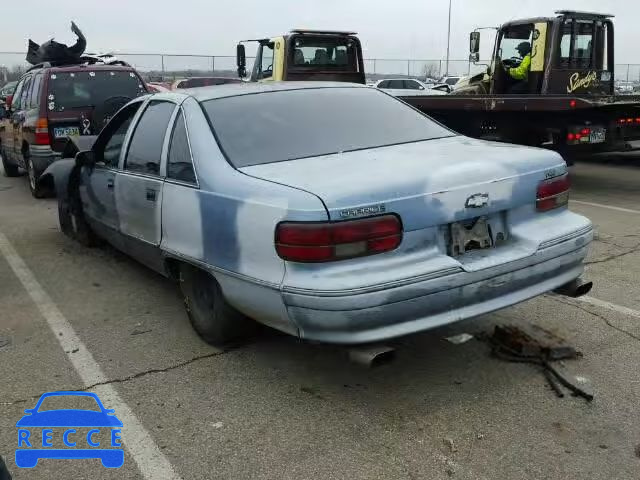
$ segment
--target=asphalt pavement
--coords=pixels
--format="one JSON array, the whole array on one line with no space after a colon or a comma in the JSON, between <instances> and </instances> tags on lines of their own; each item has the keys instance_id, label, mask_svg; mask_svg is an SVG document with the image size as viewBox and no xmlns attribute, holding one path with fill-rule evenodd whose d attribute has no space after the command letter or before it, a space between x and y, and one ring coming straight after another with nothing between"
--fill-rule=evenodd
<instances>
[{"instance_id":1,"label":"asphalt pavement","mask_svg":"<svg viewBox=\"0 0 640 480\"><path fill-rule=\"evenodd\" d=\"M548 295L480 318L395 341L397 360L370 371L348 361L345 348L307 343L267 330L252 342L223 352L207 345L192 331L175 285L111 248L83 248L58 232L56 199L34 200L29 193L26 178L0 178L0 451L15 479L312 479L608 479L637 479L640 471L640 424L638 413L640 394L640 159L625 155L582 162L572 168L573 190L571 208L593 220L597 230L585 276L596 286L584 302ZM119 469L105 469L98 460L41 460L34 469L17 469L13 456L19 440L16 423L45 391L92 390L124 421L125 464ZM532 365L507 363L490 356L487 344L479 338L498 324L533 324L554 332L584 354L581 359L564 361L564 367L596 393L593 403L569 396L556 398L538 369ZM455 346L444 338L469 332L475 339Z\"/></svg>"}]
</instances>

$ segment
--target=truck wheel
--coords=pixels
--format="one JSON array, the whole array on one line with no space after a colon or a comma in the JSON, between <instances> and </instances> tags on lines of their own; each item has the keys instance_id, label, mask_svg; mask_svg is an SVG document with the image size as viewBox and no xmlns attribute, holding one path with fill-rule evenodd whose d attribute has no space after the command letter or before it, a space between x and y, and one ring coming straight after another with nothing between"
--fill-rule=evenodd
<instances>
[{"instance_id":1,"label":"truck wheel","mask_svg":"<svg viewBox=\"0 0 640 480\"><path fill-rule=\"evenodd\" d=\"M77 241L84 246L91 247L97 244L97 238L90 226L87 222L82 211L82 207L79 199L60 195L58 199L58 212L60 229L64 234Z\"/></svg>"},{"instance_id":2,"label":"truck wheel","mask_svg":"<svg viewBox=\"0 0 640 480\"><path fill-rule=\"evenodd\" d=\"M227 303L217 282L209 273L185 264L180 267L180 286L189 318L193 327L203 340L214 346L221 346L248 337L254 332L256 324Z\"/></svg>"},{"instance_id":3,"label":"truck wheel","mask_svg":"<svg viewBox=\"0 0 640 480\"><path fill-rule=\"evenodd\" d=\"M10 177L15 177L19 176L19 170L17 165L12 164L7 160L3 150L0 149L0 156L2 160L2 164L5 176Z\"/></svg>"}]
</instances>

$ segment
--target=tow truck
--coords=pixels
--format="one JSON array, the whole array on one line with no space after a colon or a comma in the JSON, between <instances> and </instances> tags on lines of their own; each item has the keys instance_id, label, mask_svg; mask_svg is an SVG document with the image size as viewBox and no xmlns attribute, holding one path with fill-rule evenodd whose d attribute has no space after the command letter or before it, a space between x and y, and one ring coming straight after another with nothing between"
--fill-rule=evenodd
<instances>
[{"instance_id":1,"label":"tow truck","mask_svg":"<svg viewBox=\"0 0 640 480\"><path fill-rule=\"evenodd\" d=\"M419 95L399 98L456 131L474 138L548 148L559 152L570 165L576 157L597 152L625 151L640 149L640 96L616 96L614 88L614 28L612 15L564 10L556 12L556 16L513 20L498 27L491 61L485 70L460 82L449 96ZM355 33L312 30L293 30L289 35L259 40L255 64L248 81L293 80L328 80L366 83L361 45ZM524 93L511 94L512 81L507 69L518 66L522 60L516 53L518 44L529 41L531 48L531 67ZM470 61L478 65L482 29L476 29L470 36ZM247 77L244 41L237 48L238 72L241 77Z\"/></svg>"}]
</instances>

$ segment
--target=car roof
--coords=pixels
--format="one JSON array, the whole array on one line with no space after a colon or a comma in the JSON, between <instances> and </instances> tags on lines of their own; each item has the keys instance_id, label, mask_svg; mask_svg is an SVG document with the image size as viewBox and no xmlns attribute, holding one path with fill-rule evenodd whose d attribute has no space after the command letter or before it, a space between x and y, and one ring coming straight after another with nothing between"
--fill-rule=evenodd
<instances>
[{"instance_id":1,"label":"car roof","mask_svg":"<svg viewBox=\"0 0 640 480\"><path fill-rule=\"evenodd\" d=\"M76 72L87 71L116 71L135 72L134 68L130 66L97 64L74 64L76 65L55 66L51 66L30 70L30 72L47 71L54 73Z\"/></svg>"},{"instance_id":2,"label":"car roof","mask_svg":"<svg viewBox=\"0 0 640 480\"><path fill-rule=\"evenodd\" d=\"M245 82L237 84L227 84L203 87L184 89L171 92L172 95L181 95L193 97L199 102L215 99L229 97L269 92L326 88L371 88L361 84L342 82L324 82L308 81L306 82L284 81L282 82L268 82L263 83L253 82ZM157 93L156 96L171 95L167 93Z\"/></svg>"}]
</instances>

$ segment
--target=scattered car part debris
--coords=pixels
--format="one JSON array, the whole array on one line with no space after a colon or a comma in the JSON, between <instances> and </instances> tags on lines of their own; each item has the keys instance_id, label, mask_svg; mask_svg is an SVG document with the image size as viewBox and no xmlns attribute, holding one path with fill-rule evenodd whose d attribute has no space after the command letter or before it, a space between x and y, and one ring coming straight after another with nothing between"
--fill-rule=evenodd
<instances>
[{"instance_id":1,"label":"scattered car part debris","mask_svg":"<svg viewBox=\"0 0 640 480\"><path fill-rule=\"evenodd\" d=\"M492 353L495 357L506 361L518 363L529 363L540 366L551 388L559 398L565 397L561 386L566 388L575 396L579 396L590 402L595 397L587 385L576 385L580 382L562 368L550 363L559 360L579 358L583 355L572 347L562 344L563 340L552 333L540 327L533 325L525 327L521 327L498 325L489 340L492 346Z\"/></svg>"},{"instance_id":2,"label":"scattered car part debris","mask_svg":"<svg viewBox=\"0 0 640 480\"><path fill-rule=\"evenodd\" d=\"M445 340L455 345L459 345L465 343L470 340L474 338L473 335L471 335L467 333L463 333L461 334L456 335L449 337L445 337Z\"/></svg>"},{"instance_id":3,"label":"scattered car part debris","mask_svg":"<svg viewBox=\"0 0 640 480\"><path fill-rule=\"evenodd\" d=\"M71 21L71 30L78 38L77 42L73 45L69 47L67 45L56 42L52 39L40 45L29 39L26 59L30 64L35 65L45 62L68 64L72 63L76 63L85 50L86 46L86 38L75 23Z\"/></svg>"}]
</instances>

